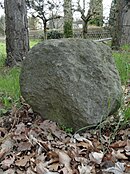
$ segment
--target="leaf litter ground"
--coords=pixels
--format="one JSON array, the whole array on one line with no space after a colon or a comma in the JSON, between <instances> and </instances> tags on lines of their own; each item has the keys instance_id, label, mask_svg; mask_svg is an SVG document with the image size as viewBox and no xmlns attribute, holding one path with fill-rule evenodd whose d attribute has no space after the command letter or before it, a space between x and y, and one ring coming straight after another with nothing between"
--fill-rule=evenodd
<instances>
[{"instance_id":1,"label":"leaf litter ground","mask_svg":"<svg viewBox=\"0 0 130 174\"><path fill-rule=\"evenodd\" d=\"M1 117L0 122L0 174L130 174L130 124L128 121L127 125L121 127L122 117L121 118L122 112L120 111L117 116L110 116L109 119L96 127L89 129L84 130L84 132L68 133L60 128L56 123L49 120L42 120L38 114L33 113L33 112L29 105L23 103L20 109L15 108L17 107L13 107L9 115ZM130 88L129 84L125 90L125 104L129 106L130 100Z\"/></svg>"}]
</instances>

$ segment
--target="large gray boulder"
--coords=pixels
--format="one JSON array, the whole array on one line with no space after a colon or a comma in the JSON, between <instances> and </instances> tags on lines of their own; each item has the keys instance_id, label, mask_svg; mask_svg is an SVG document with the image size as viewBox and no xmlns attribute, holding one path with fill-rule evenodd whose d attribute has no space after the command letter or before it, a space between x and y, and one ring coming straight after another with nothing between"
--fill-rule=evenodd
<instances>
[{"instance_id":1,"label":"large gray boulder","mask_svg":"<svg viewBox=\"0 0 130 174\"><path fill-rule=\"evenodd\" d=\"M46 119L50 119L68 127L72 127L75 130L90 124L94 124L100 122L104 118L116 111L120 107L122 92L120 79L112 57L110 48L103 44L94 42L89 40L79 39L63 39L59 40L48 40L33 47L29 52L24 62L20 78L21 93L27 103L31 105L34 110L39 113Z\"/></svg>"}]
</instances>

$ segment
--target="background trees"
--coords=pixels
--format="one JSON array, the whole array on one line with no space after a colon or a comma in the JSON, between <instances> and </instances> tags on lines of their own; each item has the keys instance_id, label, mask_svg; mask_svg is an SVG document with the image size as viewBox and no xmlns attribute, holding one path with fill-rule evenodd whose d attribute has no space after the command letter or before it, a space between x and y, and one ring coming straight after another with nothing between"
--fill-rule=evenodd
<instances>
[{"instance_id":1,"label":"background trees","mask_svg":"<svg viewBox=\"0 0 130 174\"><path fill-rule=\"evenodd\" d=\"M7 66L11 66L19 64L26 56L27 53L29 49L29 41L28 30L27 13L26 4L28 7L29 13L31 13L33 18L31 18L33 27L36 28L35 23L38 17L43 22L44 30L44 39L48 38L47 37L47 22L59 18L64 15L64 37L72 37L73 35L73 21L72 4L72 0L64 0L64 7L63 5L63 1L55 0L22 0L18 1L12 0L5 0L4 2L5 10L6 30L5 29L6 39L6 47L7 55L6 64ZM102 2L101 0L97 0L97 4L95 6L95 1L91 0L91 4L87 13L85 12L87 11L86 6L86 2L87 1L83 0L83 7L81 7L80 0L78 0L77 5L77 11L79 11L81 15L81 17L83 21L83 34L84 38L86 38L87 32L87 25L89 20L93 17L93 19L95 14L99 14L99 10L97 13L96 11L97 5L100 1L100 5ZM64 8L64 12L63 14L63 10Z\"/></svg>"},{"instance_id":2,"label":"background trees","mask_svg":"<svg viewBox=\"0 0 130 174\"><path fill-rule=\"evenodd\" d=\"M72 7L72 0L64 0L64 37L69 38L67 37L72 37L73 35L73 22Z\"/></svg>"},{"instance_id":3,"label":"background trees","mask_svg":"<svg viewBox=\"0 0 130 174\"><path fill-rule=\"evenodd\" d=\"M110 11L109 18L109 25L112 26L114 24L116 11L116 4L117 0L112 0Z\"/></svg>"},{"instance_id":4,"label":"background trees","mask_svg":"<svg viewBox=\"0 0 130 174\"><path fill-rule=\"evenodd\" d=\"M38 25L39 21L38 19L32 16L29 16L28 19L28 25L29 29L36 30Z\"/></svg>"},{"instance_id":5,"label":"background trees","mask_svg":"<svg viewBox=\"0 0 130 174\"><path fill-rule=\"evenodd\" d=\"M103 22L103 7L102 0L90 0L90 1L89 5L85 0L83 0L83 4L81 7L81 3L80 0L78 0L77 3L77 8L74 9L74 11L76 11L80 12L82 21L83 21L83 29L82 27L83 38L87 38L87 34L88 22L91 21L92 23L92 19L94 21L95 19L95 23L97 23L97 25L102 26ZM97 20L98 22L96 22ZM87 5L88 4L88 7Z\"/></svg>"},{"instance_id":6,"label":"background trees","mask_svg":"<svg viewBox=\"0 0 130 174\"><path fill-rule=\"evenodd\" d=\"M90 0L90 8L93 13L92 19L90 19L89 23L97 26L102 26L103 24L103 0Z\"/></svg>"},{"instance_id":7,"label":"background trees","mask_svg":"<svg viewBox=\"0 0 130 174\"><path fill-rule=\"evenodd\" d=\"M75 1L77 5L73 7L72 0L64 0L60 2L61 1L53 0L47 0L43 1L39 0L26 0L31 13L32 13L32 16L37 18L37 17L41 19L43 23L44 29L44 39L48 38L47 37L47 25L48 21L51 21L52 25L54 23L55 19L63 17L64 23L63 29L64 31L64 37L72 37L73 35L73 14L76 11L80 12L81 16L81 18L83 21L83 37L86 38L87 30L87 26L89 21L95 25L102 26L103 22L103 9L102 0L90 0L90 5L87 6L87 5L89 1L83 0L79 0ZM63 10L63 11L61 10L62 8ZM63 4L61 3L64 2Z\"/></svg>"},{"instance_id":8,"label":"background trees","mask_svg":"<svg viewBox=\"0 0 130 174\"><path fill-rule=\"evenodd\" d=\"M18 65L23 60L27 53L29 49L29 40L28 33L27 16L26 5L25 0L18 1L14 0L5 0L4 2L5 10L5 14L6 28L5 32L6 36L6 50L7 54L6 63L7 66L11 66Z\"/></svg>"},{"instance_id":9,"label":"background trees","mask_svg":"<svg viewBox=\"0 0 130 174\"><path fill-rule=\"evenodd\" d=\"M27 19L26 2L27 3L29 11L32 15L31 21L32 23L32 28L36 28L35 24L38 18L43 21L44 31L44 39L48 38L47 37L47 23L51 20L53 25L54 20L58 18L64 17L64 37L73 37L73 12L77 11L80 13L83 24L83 28L82 32L84 38L87 38L87 31L88 23L95 24L102 27L103 21L103 9L102 0L91 0L89 5L86 0L77 0L77 5L72 7L72 0L64 0L64 6L63 1L61 2L57 0L26 0L25 4L25 0L18 1L12 0L5 0L4 4L5 6L6 31L6 45L7 53L6 66L12 66L18 64L22 61L29 49L28 28ZM112 48L119 49L120 45L125 44L130 42L130 32L129 28L130 22L130 2L127 0L113 0L112 5L110 17L110 21L109 22L112 28Z\"/></svg>"},{"instance_id":10,"label":"background trees","mask_svg":"<svg viewBox=\"0 0 130 174\"><path fill-rule=\"evenodd\" d=\"M61 17L62 16L58 14L58 12L59 8L60 10L61 2L57 0L43 0L45 1L41 0L26 0L26 1L28 8L29 6L30 12L34 18L38 18L42 20L44 29L44 39L47 39L47 22Z\"/></svg>"}]
</instances>

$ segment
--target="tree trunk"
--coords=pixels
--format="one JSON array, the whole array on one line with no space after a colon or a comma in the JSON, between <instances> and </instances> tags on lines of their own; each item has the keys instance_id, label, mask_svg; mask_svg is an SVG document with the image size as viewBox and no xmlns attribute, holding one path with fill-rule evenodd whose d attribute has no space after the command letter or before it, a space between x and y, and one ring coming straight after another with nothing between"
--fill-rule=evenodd
<instances>
[{"instance_id":1,"label":"tree trunk","mask_svg":"<svg viewBox=\"0 0 130 174\"><path fill-rule=\"evenodd\" d=\"M74 36L73 35L73 24L72 9L72 0L64 0L64 37L67 38Z\"/></svg>"},{"instance_id":2,"label":"tree trunk","mask_svg":"<svg viewBox=\"0 0 130 174\"><path fill-rule=\"evenodd\" d=\"M22 60L25 58L27 53L29 49L29 40L28 31L27 16L26 5L25 0L5 0L4 2L5 8L5 12L6 28L5 32L6 36L6 48L7 56L5 64L8 66L12 66L21 64Z\"/></svg>"},{"instance_id":3,"label":"tree trunk","mask_svg":"<svg viewBox=\"0 0 130 174\"><path fill-rule=\"evenodd\" d=\"M87 37L88 24L88 21L83 21L83 38L86 39Z\"/></svg>"},{"instance_id":4,"label":"tree trunk","mask_svg":"<svg viewBox=\"0 0 130 174\"><path fill-rule=\"evenodd\" d=\"M111 45L113 49L117 49L118 50L122 45L126 44L130 44L130 28L129 30L130 26L130 2L122 0L118 0L120 1L117 1L116 7L115 22L112 32L112 45Z\"/></svg>"},{"instance_id":5,"label":"tree trunk","mask_svg":"<svg viewBox=\"0 0 130 174\"><path fill-rule=\"evenodd\" d=\"M123 6L122 2L125 0L119 0L116 5L115 17L115 21L112 31L112 41L111 45L112 49L118 50L120 47L120 43L122 35L122 26L121 28L122 22L122 17L121 19L122 13L122 4Z\"/></svg>"},{"instance_id":6,"label":"tree trunk","mask_svg":"<svg viewBox=\"0 0 130 174\"><path fill-rule=\"evenodd\" d=\"M43 21L43 26L44 24L43 28L44 26L44 40L47 40L47 21Z\"/></svg>"},{"instance_id":7,"label":"tree trunk","mask_svg":"<svg viewBox=\"0 0 130 174\"><path fill-rule=\"evenodd\" d=\"M127 2L123 2L123 8L124 6L122 13L122 35L120 43L122 45L126 44L130 44L130 2L126 3Z\"/></svg>"}]
</instances>

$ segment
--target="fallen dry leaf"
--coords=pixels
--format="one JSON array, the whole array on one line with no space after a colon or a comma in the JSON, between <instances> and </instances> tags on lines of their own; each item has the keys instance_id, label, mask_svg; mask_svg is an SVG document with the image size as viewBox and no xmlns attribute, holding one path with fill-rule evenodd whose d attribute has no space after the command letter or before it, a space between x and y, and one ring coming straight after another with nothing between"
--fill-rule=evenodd
<instances>
[{"instance_id":1,"label":"fallen dry leaf","mask_svg":"<svg viewBox=\"0 0 130 174\"><path fill-rule=\"evenodd\" d=\"M125 153L127 157L130 157L130 140L128 139L127 141L127 145L125 147Z\"/></svg>"},{"instance_id":2,"label":"fallen dry leaf","mask_svg":"<svg viewBox=\"0 0 130 174\"><path fill-rule=\"evenodd\" d=\"M24 123L20 123L17 125L15 126L17 127L15 131L15 135L18 135L22 133L23 132L25 132L25 124Z\"/></svg>"},{"instance_id":3,"label":"fallen dry leaf","mask_svg":"<svg viewBox=\"0 0 130 174\"><path fill-rule=\"evenodd\" d=\"M78 169L80 174L91 174L92 169L93 167L88 165L82 164L81 163L81 167L79 164Z\"/></svg>"},{"instance_id":4,"label":"fallen dry leaf","mask_svg":"<svg viewBox=\"0 0 130 174\"><path fill-rule=\"evenodd\" d=\"M44 164L41 162L37 164L36 169L37 174L60 174L57 172L53 172L49 171L45 166L44 168Z\"/></svg>"},{"instance_id":5,"label":"fallen dry leaf","mask_svg":"<svg viewBox=\"0 0 130 174\"><path fill-rule=\"evenodd\" d=\"M90 161L95 162L97 164L101 164L104 154L101 152L91 152L89 155Z\"/></svg>"},{"instance_id":6,"label":"fallen dry leaf","mask_svg":"<svg viewBox=\"0 0 130 174\"><path fill-rule=\"evenodd\" d=\"M102 171L111 172L115 174L126 174L124 173L125 169L125 164L123 163L117 162L115 165L115 167L111 167L107 169L106 169Z\"/></svg>"},{"instance_id":7,"label":"fallen dry leaf","mask_svg":"<svg viewBox=\"0 0 130 174\"><path fill-rule=\"evenodd\" d=\"M1 160L3 156L7 153L11 151L14 145L14 141L11 139L9 138L5 140L1 146L0 154L0 158Z\"/></svg>"},{"instance_id":8,"label":"fallen dry leaf","mask_svg":"<svg viewBox=\"0 0 130 174\"><path fill-rule=\"evenodd\" d=\"M31 146L32 146L30 142L20 142L18 145L18 151L22 151L31 150Z\"/></svg>"},{"instance_id":9,"label":"fallen dry leaf","mask_svg":"<svg viewBox=\"0 0 130 174\"><path fill-rule=\"evenodd\" d=\"M113 149L112 153L113 157L115 157L117 159L125 159L123 160L129 159L125 156L124 151L124 149L118 149L117 151Z\"/></svg>"},{"instance_id":10,"label":"fallen dry leaf","mask_svg":"<svg viewBox=\"0 0 130 174\"><path fill-rule=\"evenodd\" d=\"M59 156L59 162L65 166L65 167L64 171L66 169L68 173L68 174L72 174L72 170L70 166L71 159L66 152L62 151L60 151L58 152Z\"/></svg>"},{"instance_id":11,"label":"fallen dry leaf","mask_svg":"<svg viewBox=\"0 0 130 174\"><path fill-rule=\"evenodd\" d=\"M128 174L130 174L130 161L129 163L125 165L125 172Z\"/></svg>"},{"instance_id":12,"label":"fallen dry leaf","mask_svg":"<svg viewBox=\"0 0 130 174\"><path fill-rule=\"evenodd\" d=\"M15 161L16 166L22 166L22 167L26 166L26 165L29 161L30 160L30 156L24 156L22 157L21 157Z\"/></svg>"},{"instance_id":13,"label":"fallen dry leaf","mask_svg":"<svg viewBox=\"0 0 130 174\"><path fill-rule=\"evenodd\" d=\"M0 173L1 174L15 174L15 169L9 169L7 170L2 173Z\"/></svg>"},{"instance_id":14,"label":"fallen dry leaf","mask_svg":"<svg viewBox=\"0 0 130 174\"><path fill-rule=\"evenodd\" d=\"M89 143L91 142L82 142L84 141L77 143L77 144L78 147L82 147L88 149L92 149L94 147Z\"/></svg>"},{"instance_id":15,"label":"fallen dry leaf","mask_svg":"<svg viewBox=\"0 0 130 174\"><path fill-rule=\"evenodd\" d=\"M8 159L7 157L0 163L2 164L2 168L7 169L5 168L10 168L10 166L14 163L15 159L14 155L11 155Z\"/></svg>"},{"instance_id":16,"label":"fallen dry leaf","mask_svg":"<svg viewBox=\"0 0 130 174\"><path fill-rule=\"evenodd\" d=\"M119 141L114 142L116 143L110 144L110 147L115 148L125 147L127 143L128 142L124 141L119 140Z\"/></svg>"},{"instance_id":17,"label":"fallen dry leaf","mask_svg":"<svg viewBox=\"0 0 130 174\"><path fill-rule=\"evenodd\" d=\"M89 160L87 158L83 157L75 157L75 161L82 163L80 164L85 164L85 165L89 163Z\"/></svg>"},{"instance_id":18,"label":"fallen dry leaf","mask_svg":"<svg viewBox=\"0 0 130 174\"><path fill-rule=\"evenodd\" d=\"M87 139L82 136L78 135L80 134L75 134L74 137L77 141L84 141L88 143L92 146L93 146L92 142L91 141Z\"/></svg>"},{"instance_id":19,"label":"fallen dry leaf","mask_svg":"<svg viewBox=\"0 0 130 174\"><path fill-rule=\"evenodd\" d=\"M60 166L58 162L57 163L53 162L55 163L50 163L52 164L48 165L48 169L51 171L58 171L59 166Z\"/></svg>"},{"instance_id":20,"label":"fallen dry leaf","mask_svg":"<svg viewBox=\"0 0 130 174\"><path fill-rule=\"evenodd\" d=\"M63 151L59 151L58 153L59 157L59 162L63 164L68 167L70 167L70 163L71 159L67 154L67 153Z\"/></svg>"},{"instance_id":21,"label":"fallen dry leaf","mask_svg":"<svg viewBox=\"0 0 130 174\"><path fill-rule=\"evenodd\" d=\"M32 169L29 167L27 170L26 174L37 174L33 171L32 170Z\"/></svg>"}]
</instances>

